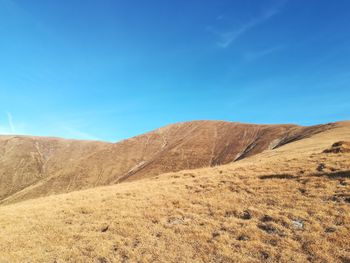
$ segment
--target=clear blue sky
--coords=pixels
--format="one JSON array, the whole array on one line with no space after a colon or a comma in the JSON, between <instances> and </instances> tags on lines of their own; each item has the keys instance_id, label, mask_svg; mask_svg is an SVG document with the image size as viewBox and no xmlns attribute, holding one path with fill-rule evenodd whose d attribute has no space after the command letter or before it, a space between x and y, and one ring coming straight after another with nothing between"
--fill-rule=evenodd
<instances>
[{"instance_id":1,"label":"clear blue sky","mask_svg":"<svg viewBox=\"0 0 350 263\"><path fill-rule=\"evenodd\" d=\"M0 133L26 134L115 141L142 133L170 123L198 119L209 119L259 123L295 123L305 125L350 119L350 0L275 0L271 1L251 0L124 0L0 0Z\"/></svg>"}]
</instances>

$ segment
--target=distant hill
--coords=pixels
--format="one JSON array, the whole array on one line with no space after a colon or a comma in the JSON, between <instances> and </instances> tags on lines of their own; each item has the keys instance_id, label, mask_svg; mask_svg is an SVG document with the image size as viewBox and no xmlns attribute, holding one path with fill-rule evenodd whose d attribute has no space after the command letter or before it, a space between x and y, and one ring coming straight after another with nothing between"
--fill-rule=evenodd
<instances>
[{"instance_id":1,"label":"distant hill","mask_svg":"<svg viewBox=\"0 0 350 263\"><path fill-rule=\"evenodd\" d=\"M70 140L55 138L16 136L0 136L0 203L8 203L26 199L99 186L152 177L163 173L220 165L240 160L259 153L265 150L279 147L286 144L338 126L337 123L307 127L302 127L294 125L258 125L218 121L194 121L170 125L145 134L116 143Z\"/></svg>"}]
</instances>

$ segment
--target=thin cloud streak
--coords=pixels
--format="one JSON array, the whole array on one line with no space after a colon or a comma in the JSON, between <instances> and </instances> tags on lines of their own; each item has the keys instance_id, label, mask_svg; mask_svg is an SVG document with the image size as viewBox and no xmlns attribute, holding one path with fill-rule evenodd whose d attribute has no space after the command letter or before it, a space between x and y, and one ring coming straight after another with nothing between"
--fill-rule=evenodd
<instances>
[{"instance_id":1,"label":"thin cloud streak","mask_svg":"<svg viewBox=\"0 0 350 263\"><path fill-rule=\"evenodd\" d=\"M16 133L16 129L14 124L12 114L9 112L5 113L7 114L8 121L8 125L12 134L15 134Z\"/></svg>"},{"instance_id":2,"label":"thin cloud streak","mask_svg":"<svg viewBox=\"0 0 350 263\"><path fill-rule=\"evenodd\" d=\"M17 132L14 124L12 114L8 112L6 112L7 118L7 123L3 124L0 124L0 134L13 135Z\"/></svg>"},{"instance_id":3,"label":"thin cloud streak","mask_svg":"<svg viewBox=\"0 0 350 263\"><path fill-rule=\"evenodd\" d=\"M285 5L287 1L281 1L276 5L270 8L265 11L259 16L249 21L242 25L237 29L230 31L222 33L218 33L221 39L217 44L219 48L227 48L233 44L236 40L250 30L267 21L273 17L274 16L281 12L281 8Z\"/></svg>"}]
</instances>

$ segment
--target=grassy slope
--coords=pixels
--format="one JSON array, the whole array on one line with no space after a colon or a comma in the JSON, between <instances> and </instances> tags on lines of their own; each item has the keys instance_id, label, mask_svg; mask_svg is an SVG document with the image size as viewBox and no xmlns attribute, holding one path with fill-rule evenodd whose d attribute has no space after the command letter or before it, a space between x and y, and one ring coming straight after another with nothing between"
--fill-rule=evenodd
<instances>
[{"instance_id":1,"label":"grassy slope","mask_svg":"<svg viewBox=\"0 0 350 263\"><path fill-rule=\"evenodd\" d=\"M56 177L67 172L75 166L83 156L87 156L94 152L99 151L113 144L101 142L91 141L72 140L46 137L14 136L0 136L0 202L5 199L17 193L27 189L46 180L51 177Z\"/></svg>"},{"instance_id":2,"label":"grassy slope","mask_svg":"<svg viewBox=\"0 0 350 263\"><path fill-rule=\"evenodd\" d=\"M141 179L164 173L204 167L231 162L239 156L243 158L263 151L282 139L306 135L310 131L315 132L333 127L333 125L325 125L310 127L302 127L291 125L256 125L217 121L193 121L166 126L151 132L125 140L115 144L89 141L67 140L55 138L28 137L24 136L0 136L0 204L16 202L39 197L113 184L120 181Z\"/></svg>"},{"instance_id":3,"label":"grassy slope","mask_svg":"<svg viewBox=\"0 0 350 263\"><path fill-rule=\"evenodd\" d=\"M343 123L340 127L284 146L229 165L171 173L149 179L37 199L0 207L0 262L185 262L258 262L262 261L301 262L349 262L350 258L350 153L326 154L321 152L337 141L344 140L350 141L350 123ZM322 171L316 171L322 162L325 166Z\"/></svg>"}]
</instances>

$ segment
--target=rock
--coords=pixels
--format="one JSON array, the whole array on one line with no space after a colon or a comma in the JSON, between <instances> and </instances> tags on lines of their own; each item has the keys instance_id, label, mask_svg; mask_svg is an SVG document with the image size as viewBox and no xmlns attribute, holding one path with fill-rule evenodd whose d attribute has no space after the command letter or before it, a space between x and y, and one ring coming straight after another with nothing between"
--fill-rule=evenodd
<instances>
[{"instance_id":1,"label":"rock","mask_svg":"<svg viewBox=\"0 0 350 263\"><path fill-rule=\"evenodd\" d=\"M292 224L295 229L302 229L304 228L304 224L303 221L299 220L292 220Z\"/></svg>"},{"instance_id":2,"label":"rock","mask_svg":"<svg viewBox=\"0 0 350 263\"><path fill-rule=\"evenodd\" d=\"M189 218L185 218L173 217L169 217L167 221L169 225L179 225L188 223L188 222L192 220Z\"/></svg>"}]
</instances>

